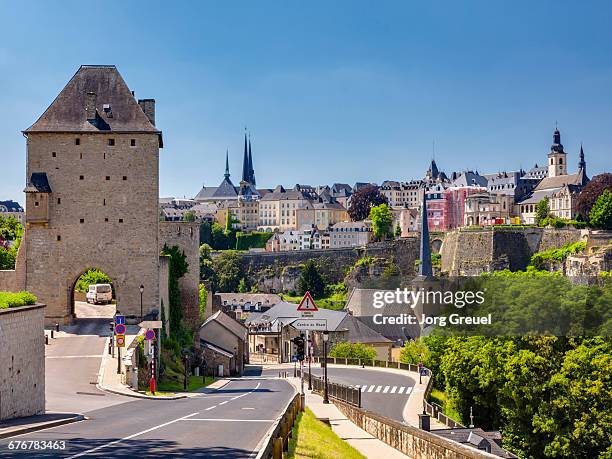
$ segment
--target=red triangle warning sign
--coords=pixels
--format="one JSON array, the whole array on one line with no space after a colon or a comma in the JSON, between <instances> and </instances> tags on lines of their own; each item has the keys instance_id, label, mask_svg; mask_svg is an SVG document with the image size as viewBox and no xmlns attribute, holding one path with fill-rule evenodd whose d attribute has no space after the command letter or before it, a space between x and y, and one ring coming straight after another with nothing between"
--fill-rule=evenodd
<instances>
[{"instance_id":1,"label":"red triangle warning sign","mask_svg":"<svg viewBox=\"0 0 612 459\"><path fill-rule=\"evenodd\" d=\"M297 311L308 311L313 312L318 311L318 309L310 293L307 291L298 306Z\"/></svg>"}]
</instances>

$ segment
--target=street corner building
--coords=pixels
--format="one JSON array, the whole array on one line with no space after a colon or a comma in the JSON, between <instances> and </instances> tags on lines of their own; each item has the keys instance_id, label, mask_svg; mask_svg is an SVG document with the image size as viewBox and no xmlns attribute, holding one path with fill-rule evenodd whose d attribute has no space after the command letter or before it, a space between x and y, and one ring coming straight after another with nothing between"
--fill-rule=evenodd
<instances>
[{"instance_id":1,"label":"street corner building","mask_svg":"<svg viewBox=\"0 0 612 459\"><path fill-rule=\"evenodd\" d=\"M197 251L193 228L182 230L179 222L168 222L173 228L161 228L158 213L159 179L159 154L163 144L162 132L155 126L155 99L137 99L114 65L87 65L80 68L38 120L23 132L27 140L26 231L17 259L14 289L31 291L46 305L46 323L69 323L74 316L73 295L75 283L83 273L92 268L103 270L112 280L116 292L117 308L133 320L140 315L140 285L144 286L144 315L159 313L167 288L164 284L167 272L160 260L160 248L165 244L164 237L171 235L175 246L184 243L186 251ZM188 290L193 298L185 303L197 313L197 285Z\"/></svg>"}]
</instances>

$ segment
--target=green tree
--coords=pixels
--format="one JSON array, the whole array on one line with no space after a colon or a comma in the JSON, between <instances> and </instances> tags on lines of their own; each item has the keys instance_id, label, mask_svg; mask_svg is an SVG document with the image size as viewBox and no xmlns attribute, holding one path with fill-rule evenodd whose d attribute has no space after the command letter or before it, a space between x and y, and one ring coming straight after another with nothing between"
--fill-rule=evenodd
<instances>
[{"instance_id":1,"label":"green tree","mask_svg":"<svg viewBox=\"0 0 612 459\"><path fill-rule=\"evenodd\" d=\"M182 309L181 294L179 284L179 279L183 277L188 271L189 267L184 251L177 246L169 247L165 244L161 254L169 257L169 281L168 286L169 292L169 308L170 336L178 341L186 341L183 336Z\"/></svg>"},{"instance_id":2,"label":"green tree","mask_svg":"<svg viewBox=\"0 0 612 459\"><path fill-rule=\"evenodd\" d=\"M410 340L405 342L400 352L400 356L399 358L400 362L405 363L414 364L423 363L427 366L430 359L430 353L428 347L422 339L416 339L414 340Z\"/></svg>"},{"instance_id":3,"label":"green tree","mask_svg":"<svg viewBox=\"0 0 612 459\"><path fill-rule=\"evenodd\" d=\"M212 258L211 257L212 248L207 244L204 243L200 245L199 253L200 255L200 280L209 280L213 285L214 283L215 275Z\"/></svg>"},{"instance_id":4,"label":"green tree","mask_svg":"<svg viewBox=\"0 0 612 459\"><path fill-rule=\"evenodd\" d=\"M370 210L369 217L372 221L373 232L375 237L379 240L382 240L389 235L393 221L393 216L390 207L386 204L381 204L373 207Z\"/></svg>"},{"instance_id":5,"label":"green tree","mask_svg":"<svg viewBox=\"0 0 612 459\"><path fill-rule=\"evenodd\" d=\"M23 233L23 226L12 216L6 218L0 215L0 270L10 270L15 269L15 264L18 251Z\"/></svg>"},{"instance_id":6,"label":"green tree","mask_svg":"<svg viewBox=\"0 0 612 459\"><path fill-rule=\"evenodd\" d=\"M247 293L250 291L247 283L245 279L246 278L241 278L238 287L238 292L243 293Z\"/></svg>"},{"instance_id":7,"label":"green tree","mask_svg":"<svg viewBox=\"0 0 612 459\"><path fill-rule=\"evenodd\" d=\"M397 224L395 228L394 236L397 238L400 238L402 234L402 232L401 228L399 224Z\"/></svg>"},{"instance_id":8,"label":"green tree","mask_svg":"<svg viewBox=\"0 0 612 459\"><path fill-rule=\"evenodd\" d=\"M302 268L298 282L298 287L300 294L304 294L308 291L315 299L323 297L325 293L325 283L323 278L319 272L317 266L313 260L309 260Z\"/></svg>"},{"instance_id":9,"label":"green tree","mask_svg":"<svg viewBox=\"0 0 612 459\"><path fill-rule=\"evenodd\" d=\"M203 243L210 245L211 247L213 243L212 230L212 226L210 222L208 221L203 221L200 225L199 231L200 235L200 244L205 244Z\"/></svg>"},{"instance_id":10,"label":"green tree","mask_svg":"<svg viewBox=\"0 0 612 459\"><path fill-rule=\"evenodd\" d=\"M222 226L215 222L212 226L211 230L212 236L212 248L216 250L226 250L230 248L230 240L227 235Z\"/></svg>"},{"instance_id":11,"label":"green tree","mask_svg":"<svg viewBox=\"0 0 612 459\"><path fill-rule=\"evenodd\" d=\"M612 229L612 192L606 189L602 193L598 198L591 210L589 214L589 220L591 225L597 228L605 229L607 230Z\"/></svg>"},{"instance_id":12,"label":"green tree","mask_svg":"<svg viewBox=\"0 0 612 459\"><path fill-rule=\"evenodd\" d=\"M542 224L549 214L549 199L550 198L546 197L539 201L536 206L536 216L535 218L538 225Z\"/></svg>"},{"instance_id":13,"label":"green tree","mask_svg":"<svg viewBox=\"0 0 612 459\"><path fill-rule=\"evenodd\" d=\"M224 252L213 260L213 269L215 273L215 291L227 293L237 292L239 287L240 281L244 276L240 255L234 252Z\"/></svg>"},{"instance_id":14,"label":"green tree","mask_svg":"<svg viewBox=\"0 0 612 459\"><path fill-rule=\"evenodd\" d=\"M604 190L612 191L612 173L604 173L593 177L587 185L580 192L576 201L576 208L578 213L584 221L588 221L590 217L590 212L595 203Z\"/></svg>"},{"instance_id":15,"label":"green tree","mask_svg":"<svg viewBox=\"0 0 612 459\"><path fill-rule=\"evenodd\" d=\"M376 351L373 347L360 343L339 342L334 345L329 353L329 357L373 360L377 357Z\"/></svg>"},{"instance_id":16,"label":"green tree","mask_svg":"<svg viewBox=\"0 0 612 459\"><path fill-rule=\"evenodd\" d=\"M206 288L204 284L200 284L199 287L199 316L201 322L205 319L206 312L207 296L208 294Z\"/></svg>"},{"instance_id":17,"label":"green tree","mask_svg":"<svg viewBox=\"0 0 612 459\"><path fill-rule=\"evenodd\" d=\"M186 211L183 216L183 221L188 222L195 222L197 219L196 214L192 211Z\"/></svg>"},{"instance_id":18,"label":"green tree","mask_svg":"<svg viewBox=\"0 0 612 459\"><path fill-rule=\"evenodd\" d=\"M110 277L103 272L97 269L90 269L82 275L78 279L75 286L75 290L79 292L87 292L90 285L99 284L112 284Z\"/></svg>"},{"instance_id":19,"label":"green tree","mask_svg":"<svg viewBox=\"0 0 612 459\"><path fill-rule=\"evenodd\" d=\"M386 203L388 202L385 196L381 194L377 186L373 185L367 185L354 193L351 197L348 213L352 221L360 221L366 219L370 212L371 207Z\"/></svg>"}]
</instances>

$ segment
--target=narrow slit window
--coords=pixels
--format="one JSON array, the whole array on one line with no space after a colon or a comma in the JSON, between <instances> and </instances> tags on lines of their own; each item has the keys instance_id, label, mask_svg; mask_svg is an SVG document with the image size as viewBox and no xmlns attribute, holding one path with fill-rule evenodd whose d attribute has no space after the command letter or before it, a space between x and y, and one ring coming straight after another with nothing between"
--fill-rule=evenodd
<instances>
[{"instance_id":1,"label":"narrow slit window","mask_svg":"<svg viewBox=\"0 0 612 459\"><path fill-rule=\"evenodd\" d=\"M84 176L82 174L79 178L80 180L84 180Z\"/></svg>"},{"instance_id":2,"label":"narrow slit window","mask_svg":"<svg viewBox=\"0 0 612 459\"><path fill-rule=\"evenodd\" d=\"M83 222L84 224L84 220L82 217L80 220L81 225Z\"/></svg>"},{"instance_id":3,"label":"narrow slit window","mask_svg":"<svg viewBox=\"0 0 612 459\"><path fill-rule=\"evenodd\" d=\"M109 181L110 180L110 176L106 176L106 180Z\"/></svg>"},{"instance_id":4,"label":"narrow slit window","mask_svg":"<svg viewBox=\"0 0 612 459\"><path fill-rule=\"evenodd\" d=\"M52 152L52 156L54 159L57 155L56 152Z\"/></svg>"},{"instance_id":5,"label":"narrow slit window","mask_svg":"<svg viewBox=\"0 0 612 459\"><path fill-rule=\"evenodd\" d=\"M57 198L57 203L58 205L61 204L61 198Z\"/></svg>"},{"instance_id":6,"label":"narrow slit window","mask_svg":"<svg viewBox=\"0 0 612 459\"><path fill-rule=\"evenodd\" d=\"M108 139L108 146L115 146L115 139L111 138L112 139Z\"/></svg>"},{"instance_id":7,"label":"narrow slit window","mask_svg":"<svg viewBox=\"0 0 612 459\"><path fill-rule=\"evenodd\" d=\"M123 176L123 180L126 181L127 180L127 176Z\"/></svg>"},{"instance_id":8,"label":"narrow slit window","mask_svg":"<svg viewBox=\"0 0 612 459\"><path fill-rule=\"evenodd\" d=\"M76 146L80 145L80 138L76 138L75 141L75 145L78 145Z\"/></svg>"},{"instance_id":9,"label":"narrow slit window","mask_svg":"<svg viewBox=\"0 0 612 459\"><path fill-rule=\"evenodd\" d=\"M136 145L136 139L131 139L130 142L130 146L135 147Z\"/></svg>"},{"instance_id":10,"label":"narrow slit window","mask_svg":"<svg viewBox=\"0 0 612 459\"><path fill-rule=\"evenodd\" d=\"M61 241L61 235L57 235L57 241Z\"/></svg>"},{"instance_id":11,"label":"narrow slit window","mask_svg":"<svg viewBox=\"0 0 612 459\"><path fill-rule=\"evenodd\" d=\"M119 223L123 223L123 219L121 218L117 221L119 221Z\"/></svg>"}]
</instances>

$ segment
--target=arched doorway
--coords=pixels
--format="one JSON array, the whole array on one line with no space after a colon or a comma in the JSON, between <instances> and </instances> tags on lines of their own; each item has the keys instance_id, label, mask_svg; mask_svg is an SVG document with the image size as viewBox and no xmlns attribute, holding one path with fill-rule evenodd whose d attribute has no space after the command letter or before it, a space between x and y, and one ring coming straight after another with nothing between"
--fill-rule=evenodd
<instances>
[{"instance_id":1,"label":"arched doorway","mask_svg":"<svg viewBox=\"0 0 612 459\"><path fill-rule=\"evenodd\" d=\"M110 319L116 314L116 303L117 295L115 283L104 271L96 268L89 268L81 273L76 279L72 285L70 293L70 300L71 314L74 319Z\"/></svg>"}]
</instances>

